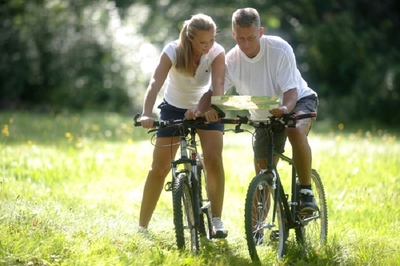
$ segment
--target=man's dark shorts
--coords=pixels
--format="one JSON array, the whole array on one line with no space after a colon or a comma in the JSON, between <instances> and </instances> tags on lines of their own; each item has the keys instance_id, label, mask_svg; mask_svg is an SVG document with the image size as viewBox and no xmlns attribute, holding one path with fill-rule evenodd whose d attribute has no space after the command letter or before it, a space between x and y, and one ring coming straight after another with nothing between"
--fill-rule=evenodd
<instances>
[{"instance_id":1,"label":"man's dark shorts","mask_svg":"<svg viewBox=\"0 0 400 266\"><path fill-rule=\"evenodd\" d=\"M268 152L268 148L269 138L267 133L266 135L265 129L258 129L255 131L253 144L254 156L255 159L263 158L267 158ZM317 96L313 94L309 96L304 97L298 100L295 107L292 112L302 111L306 113L317 112L318 100ZM274 133L274 151L280 153L284 152L285 145L287 137L285 128L283 126L281 132Z\"/></svg>"},{"instance_id":2,"label":"man's dark shorts","mask_svg":"<svg viewBox=\"0 0 400 266\"><path fill-rule=\"evenodd\" d=\"M160 110L160 114L159 119L162 120L176 119L180 119L184 118L184 115L187 110L188 109L182 109L171 105L167 102L164 99L163 101L158 107ZM157 137L164 137L179 136L179 131L177 127L169 127L158 131L157 133ZM196 126L196 128L206 130L218 130L222 132L224 131L224 125L217 122L210 122L209 124L198 126Z\"/></svg>"}]
</instances>

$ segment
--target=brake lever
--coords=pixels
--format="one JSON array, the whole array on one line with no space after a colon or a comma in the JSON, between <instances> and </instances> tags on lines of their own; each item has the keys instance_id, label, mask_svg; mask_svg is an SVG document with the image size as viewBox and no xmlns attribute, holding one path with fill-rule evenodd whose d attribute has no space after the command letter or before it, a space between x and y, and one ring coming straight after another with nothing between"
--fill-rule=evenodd
<instances>
[{"instance_id":1,"label":"brake lever","mask_svg":"<svg viewBox=\"0 0 400 266\"><path fill-rule=\"evenodd\" d=\"M215 110L215 112L216 110L218 114L218 118L224 118L225 116L225 112L217 106L213 104L211 104L211 108Z\"/></svg>"},{"instance_id":2,"label":"brake lever","mask_svg":"<svg viewBox=\"0 0 400 266\"><path fill-rule=\"evenodd\" d=\"M134 126L136 127L141 126L141 123L137 121L139 119L140 115L138 112L134 117L133 119L134 121Z\"/></svg>"}]
</instances>

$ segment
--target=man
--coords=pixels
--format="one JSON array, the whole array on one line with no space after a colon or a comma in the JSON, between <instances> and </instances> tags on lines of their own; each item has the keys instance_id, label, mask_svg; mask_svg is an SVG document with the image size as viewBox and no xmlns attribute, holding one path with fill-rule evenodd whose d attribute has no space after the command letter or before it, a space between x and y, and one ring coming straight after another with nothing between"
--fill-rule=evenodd
<instances>
[{"instance_id":1,"label":"man","mask_svg":"<svg viewBox=\"0 0 400 266\"><path fill-rule=\"evenodd\" d=\"M243 8L235 11L232 16L232 35L238 44L226 54L226 61L225 91L234 85L239 95L263 96L280 96L280 107L269 110L250 110L251 118L256 119L262 119L272 115L280 117L284 114L291 112L298 114L316 112L318 101L316 92L309 88L297 68L295 56L290 45L280 37L264 35L264 29L260 24L260 16L254 8ZM274 150L283 153L287 135L292 146L293 152L293 161L300 181L300 210L306 212L318 211L318 207L313 196L311 185L311 172L312 156L311 149L308 143L307 136L312 122L311 118L299 120L296 128L288 128L280 134L274 134ZM254 152L254 165L256 173L266 168L267 148L267 135L261 130L256 133ZM210 102L211 93L207 92L203 97L197 108L188 111L185 117L190 119L202 114ZM274 158L275 165L279 158ZM211 119L208 111L207 119Z\"/></svg>"}]
</instances>

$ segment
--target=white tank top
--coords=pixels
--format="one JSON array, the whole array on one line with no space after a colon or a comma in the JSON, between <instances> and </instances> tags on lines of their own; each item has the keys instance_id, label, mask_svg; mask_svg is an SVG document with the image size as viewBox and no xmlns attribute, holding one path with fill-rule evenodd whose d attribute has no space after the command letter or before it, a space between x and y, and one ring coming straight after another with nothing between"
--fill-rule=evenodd
<instances>
[{"instance_id":1,"label":"white tank top","mask_svg":"<svg viewBox=\"0 0 400 266\"><path fill-rule=\"evenodd\" d=\"M192 77L183 74L175 69L176 59L176 48L179 41L175 41L168 44L164 47L163 51L170 59L172 63L172 67L168 73L167 86L164 94L164 98L169 104L179 108L186 109L195 107L202 96L206 92L210 89L212 72L211 65L214 59L221 53L226 52L222 46L215 42L209 53L202 56L195 75Z\"/></svg>"}]
</instances>

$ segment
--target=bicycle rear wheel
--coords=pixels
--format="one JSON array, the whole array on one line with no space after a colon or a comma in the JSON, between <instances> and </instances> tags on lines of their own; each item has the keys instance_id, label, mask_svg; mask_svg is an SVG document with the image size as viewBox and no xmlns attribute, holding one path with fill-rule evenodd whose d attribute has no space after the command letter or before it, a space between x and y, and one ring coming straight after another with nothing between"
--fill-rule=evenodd
<instances>
[{"instance_id":1,"label":"bicycle rear wheel","mask_svg":"<svg viewBox=\"0 0 400 266\"><path fill-rule=\"evenodd\" d=\"M306 251L310 248L315 248L322 244L326 241L328 233L328 218L327 205L324 187L321 179L319 175L316 170L312 169L311 181L312 183L314 197L316 201L320 211L310 215L299 215L301 226L295 229L296 238L297 242L305 247Z\"/></svg>"},{"instance_id":2,"label":"bicycle rear wheel","mask_svg":"<svg viewBox=\"0 0 400 266\"><path fill-rule=\"evenodd\" d=\"M273 199L275 191L271 186L271 178L265 174L260 174L253 178L249 185L246 197L245 206L245 231L247 244L250 256L253 262L258 262L263 260L271 252L278 252L278 257L282 257L284 255L286 247L286 240L288 235L288 231L286 224L285 213L282 204L277 203L275 215L275 221L272 220L273 216Z\"/></svg>"},{"instance_id":3,"label":"bicycle rear wheel","mask_svg":"<svg viewBox=\"0 0 400 266\"><path fill-rule=\"evenodd\" d=\"M194 196L192 190L189 186L188 181L188 176L185 174L179 174L175 181L173 192L173 211L175 230L177 245L179 249L189 249L192 253L197 254L200 250L198 235L198 232L196 226L196 220L195 218L198 213L198 206L195 206L195 202Z\"/></svg>"}]
</instances>

